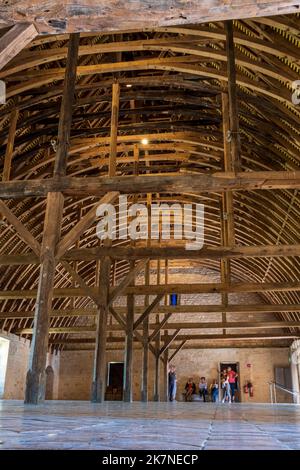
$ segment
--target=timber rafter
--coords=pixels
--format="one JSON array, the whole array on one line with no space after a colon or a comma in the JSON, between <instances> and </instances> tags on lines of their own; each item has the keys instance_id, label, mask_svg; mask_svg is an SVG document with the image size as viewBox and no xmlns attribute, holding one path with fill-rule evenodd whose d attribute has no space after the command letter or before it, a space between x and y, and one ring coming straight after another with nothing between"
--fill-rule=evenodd
<instances>
[{"instance_id":1,"label":"timber rafter","mask_svg":"<svg viewBox=\"0 0 300 470\"><path fill-rule=\"evenodd\" d=\"M66 177L52 179L57 144L57 133L69 37L63 34L69 27L45 26L44 31L56 35L35 37L35 28L15 27L25 35L23 49L0 70L0 77L7 85L7 104L0 107L0 167L4 177L0 183L1 212L0 271L1 289L4 293L0 301L0 328L31 338L35 294L24 295L26 291L36 292L39 269L39 250L42 243L47 194L52 191L63 191L64 207L58 256L76 265L77 276L92 290L96 284L96 250L101 250L95 235L94 211L99 201L108 191L127 194L130 200L145 202L151 192L153 202L199 202L206 205L206 244L211 251L197 260L174 261L185 271L191 262L217 273L221 254L220 198L223 191L233 190L236 248L228 246L232 280L257 287L269 282L269 288L259 293L274 316L272 326L282 321L281 334L294 336L299 332L299 300L300 260L299 256L300 184L300 107L292 103L292 82L299 79L299 15L234 21L234 34L241 163L240 174L223 173L222 93L227 93L225 30L222 22L190 26L181 21L175 26L163 25L140 30L124 27L122 34L87 32L81 34ZM58 315L71 309L72 289L78 289L69 273L58 263L54 281L54 290L67 289L70 295L54 297L53 308L57 313L50 316L51 348L69 347L67 341L81 324L82 315ZM111 279L119 284L129 275L128 244L118 242L109 249L115 261ZM118 126L113 145L115 177L107 178L110 161L112 84L117 80L119 89ZM94 308L87 295L76 299L76 311ZM173 335L180 323L172 318L163 326ZM288 336L263 338L258 333L257 340L288 341ZM163 295L162 286L150 286L154 295ZM135 172L135 150L139 153L138 176ZM227 344L243 341L228 334ZM145 252L140 258L154 259L153 251ZM11 25L2 6L0 14ZM150 141L146 148L141 142L144 136ZM75 252L86 253L86 257L76 258ZM88 314L85 328L92 328ZM238 248L245 252L247 256L238 256ZM165 256L172 261L172 253L165 251ZM169 313L166 305L159 313ZM156 305L152 312L158 313L160 305ZM181 333L173 342L183 340ZM270 247L269 253L263 252L263 247ZM20 22L16 12L13 21ZM14 291L16 296L4 295ZM253 11L259 2L253 2Z\"/></svg>"}]
</instances>

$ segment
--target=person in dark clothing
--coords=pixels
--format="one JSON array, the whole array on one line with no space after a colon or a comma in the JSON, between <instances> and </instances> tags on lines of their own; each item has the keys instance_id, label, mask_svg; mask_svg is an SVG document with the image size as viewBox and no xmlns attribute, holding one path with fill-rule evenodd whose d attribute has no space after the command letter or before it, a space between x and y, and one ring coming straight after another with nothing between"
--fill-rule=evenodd
<instances>
[{"instance_id":1,"label":"person in dark clothing","mask_svg":"<svg viewBox=\"0 0 300 470\"><path fill-rule=\"evenodd\" d=\"M189 379L185 386L185 401L191 401L192 397L192 395L196 394L196 386L194 382L193 383L193 378L189 378Z\"/></svg>"},{"instance_id":2,"label":"person in dark clothing","mask_svg":"<svg viewBox=\"0 0 300 470\"><path fill-rule=\"evenodd\" d=\"M176 377L176 373L175 366L171 365L169 370L168 377L168 393L169 401L174 401L176 396L176 384L177 380Z\"/></svg>"},{"instance_id":3,"label":"person in dark clothing","mask_svg":"<svg viewBox=\"0 0 300 470\"><path fill-rule=\"evenodd\" d=\"M219 396L219 388L218 381L215 379L211 385L210 388L212 402L218 402Z\"/></svg>"},{"instance_id":4,"label":"person in dark clothing","mask_svg":"<svg viewBox=\"0 0 300 470\"><path fill-rule=\"evenodd\" d=\"M203 401L206 402L206 397L208 393L207 386L206 378L205 377L201 377L199 385L199 393L200 397L203 397Z\"/></svg>"}]
</instances>

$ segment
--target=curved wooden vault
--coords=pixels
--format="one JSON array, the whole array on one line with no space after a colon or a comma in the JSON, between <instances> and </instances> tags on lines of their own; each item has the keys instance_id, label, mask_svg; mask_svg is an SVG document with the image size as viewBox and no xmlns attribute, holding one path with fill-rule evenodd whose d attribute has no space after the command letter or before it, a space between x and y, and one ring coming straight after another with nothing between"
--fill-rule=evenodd
<instances>
[{"instance_id":1,"label":"curved wooden vault","mask_svg":"<svg viewBox=\"0 0 300 470\"><path fill-rule=\"evenodd\" d=\"M300 246L299 237L300 203L300 105L292 103L293 83L300 78L300 15L293 15L209 23L193 26L166 26L144 31L136 30L100 33L60 34L35 37L31 26L17 25L26 47L12 59L10 31L4 30L0 42L0 79L6 83L7 102L0 107L0 161L2 176L0 187L1 236L0 247L0 328L33 340L26 401L36 402L47 349L56 350L90 347L96 340L94 400L103 398L103 357L107 343L110 348L123 347L126 330L127 362L131 343L157 355L157 364L171 345L175 352L189 344L200 347L217 346L274 345L287 346L299 335ZM125 193L132 202L199 202L205 205L205 248L187 254L180 244L153 242L148 245L119 240L108 246L100 246L95 234L96 208L101 200L116 202L118 195ZM170 266L188 270L201 266L221 274L219 283L181 285L167 284L167 275L159 285L149 284L149 273L166 272ZM164 295L172 292L191 294L206 292L222 294L221 305L184 307L163 305ZM176 309L180 312L219 312L222 318L215 328L211 322L189 324L189 333L185 333L186 326L169 318ZM271 312L277 321L232 324L226 321L226 312ZM259 292L262 302L254 308L246 305L229 306L229 292ZM145 307L134 308L134 295L144 295ZM120 295L127 296L127 307L112 304ZM144 273L143 285L134 285L134 279ZM158 342L160 328L166 331L163 344ZM150 142L146 145L140 143L144 137Z\"/></svg>"}]
</instances>

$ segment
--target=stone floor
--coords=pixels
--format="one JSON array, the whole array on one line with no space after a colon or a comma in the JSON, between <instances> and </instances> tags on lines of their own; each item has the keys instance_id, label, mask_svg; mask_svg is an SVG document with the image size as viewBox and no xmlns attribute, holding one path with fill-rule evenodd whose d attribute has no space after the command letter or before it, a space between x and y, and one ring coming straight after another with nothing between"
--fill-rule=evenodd
<instances>
[{"instance_id":1,"label":"stone floor","mask_svg":"<svg viewBox=\"0 0 300 470\"><path fill-rule=\"evenodd\" d=\"M0 401L0 449L102 449L109 450L120 449L177 450L240 449L276 449L281 450L300 449L300 405L294 405L185 403L138 403L127 404L120 402L107 402L103 404L92 404L87 402L57 401L48 402L39 406L24 406L22 401Z\"/></svg>"}]
</instances>

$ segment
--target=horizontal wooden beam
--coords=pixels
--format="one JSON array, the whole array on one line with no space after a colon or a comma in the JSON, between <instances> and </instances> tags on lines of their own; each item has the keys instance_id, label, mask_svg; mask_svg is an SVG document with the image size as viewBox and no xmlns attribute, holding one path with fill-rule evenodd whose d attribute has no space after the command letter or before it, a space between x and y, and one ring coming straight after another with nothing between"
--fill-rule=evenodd
<instances>
[{"instance_id":1,"label":"horizontal wooden beam","mask_svg":"<svg viewBox=\"0 0 300 470\"><path fill-rule=\"evenodd\" d=\"M253 342L253 340L248 340L244 343L238 342L237 344L233 339L232 341L224 343L217 342L215 345L205 343L195 344L188 344L188 341L185 340L184 349L194 350L219 349L232 349L236 348L241 349L266 349L289 348L290 340L284 340L284 343L276 341L270 342L273 340L268 340L267 343L260 341ZM72 346L64 346L64 351L94 351L94 346L84 345L79 344ZM112 346L108 346L106 351L123 351L125 346L118 346L115 344ZM142 347L136 343L134 345L134 350L141 350ZM178 348L177 344L173 346L171 343L170 350Z\"/></svg>"},{"instance_id":2,"label":"horizontal wooden beam","mask_svg":"<svg viewBox=\"0 0 300 470\"><path fill-rule=\"evenodd\" d=\"M300 304L251 304L249 305L228 305L226 308L221 305L182 305L172 306L158 305L153 309L153 313L175 314L188 313L193 313L197 314L202 313L222 313L222 312L234 314L235 313L248 313L252 314L267 313L271 314L285 312L300 312ZM50 312L50 317L97 316L97 308L75 308L73 309L55 309ZM5 311L0 313L0 320L18 318L34 318L34 311ZM125 315L127 311L126 307L115 307L114 309L118 314ZM144 311L144 307L136 306L135 311L136 314L142 314Z\"/></svg>"},{"instance_id":3,"label":"horizontal wooden beam","mask_svg":"<svg viewBox=\"0 0 300 470\"><path fill-rule=\"evenodd\" d=\"M300 244L294 245L266 245L225 247L221 246L205 246L200 249L190 250L185 248L185 241L175 244L167 244L164 246L147 246L143 244L138 246L120 246L71 249L64 254L61 259L65 261L92 261L100 259L104 256L108 256L114 259L124 260L125 259L135 260L140 259L201 259L231 259L280 257L293 256L300 256ZM37 264L41 263L37 254L33 253L0 255L0 265L11 265Z\"/></svg>"},{"instance_id":4,"label":"horizontal wooden beam","mask_svg":"<svg viewBox=\"0 0 300 470\"><path fill-rule=\"evenodd\" d=\"M44 8L38 0L23 0L13 1L9 0L1 3L0 18L0 28L22 21L28 21L34 23L40 34L57 34L79 32L107 32L125 30L146 30L165 26L194 24L232 19L253 18L262 16L283 15L299 12L300 1L296 0L247 0L247 2L238 1L212 0L201 1L197 0L184 1L178 0L164 0L153 2L146 0L130 0L121 2L114 0L79 0L71 2L67 0L55 0L43 2Z\"/></svg>"},{"instance_id":5,"label":"horizontal wooden beam","mask_svg":"<svg viewBox=\"0 0 300 470\"><path fill-rule=\"evenodd\" d=\"M207 334L199 335L179 335L176 337L176 341L191 340L198 340L205 341L212 340L213 342L218 341L224 341L233 340L237 341L250 340L289 339L299 338L300 334L290 333L276 333L272 334L266 333L261 334L257 333L253 334L246 334L242 333L240 334L227 334L225 335L221 334L217 335L213 334L205 335ZM59 338L51 339L50 337L49 344L94 344L95 340L94 338L88 338ZM125 338L117 337L108 337L108 342L115 343L123 342ZM172 337L168 335L165 338L167 341ZM133 341L140 342L136 337Z\"/></svg>"},{"instance_id":6,"label":"horizontal wooden beam","mask_svg":"<svg viewBox=\"0 0 300 470\"><path fill-rule=\"evenodd\" d=\"M157 295L161 293L170 293L175 292L179 294L220 293L257 292L255 293L274 291L288 292L291 291L300 291L300 282L290 282L278 283L274 282L268 283L253 283L241 282L239 283L233 283L228 285L220 283L188 284L149 285L151 286L140 285L128 287L123 291L123 295L131 294L142 295ZM4 290L0 291L0 300L27 299L36 298L37 289L31 289L29 290ZM86 291L81 288L56 288L53 292L53 298L78 297L86 297ZM97 293L97 289L91 286L90 289Z\"/></svg>"},{"instance_id":7,"label":"horizontal wooden beam","mask_svg":"<svg viewBox=\"0 0 300 470\"><path fill-rule=\"evenodd\" d=\"M246 329L244 330L253 329L269 329L292 328L300 328L300 321L285 321L262 321L248 322L250 321L238 322L185 322L167 323L163 326L165 330L178 330L178 332L182 329L192 330L213 329ZM88 332L96 332L96 326L92 325L88 326L54 327L49 329L49 334L78 334ZM32 334L33 330L32 328L18 328L11 331L16 334L28 335ZM122 326L114 324L115 325L107 325L107 331L125 331ZM154 323L149 325L149 330L155 330L158 326L158 324ZM142 329L142 325L138 325L135 329Z\"/></svg>"},{"instance_id":8,"label":"horizontal wooden beam","mask_svg":"<svg viewBox=\"0 0 300 470\"><path fill-rule=\"evenodd\" d=\"M74 249L65 254L64 259L68 260L91 261L101 258L103 256L109 256L114 259L140 259L144 258L157 259L209 259L232 258L239 259L253 257L273 257L296 256L300 256L300 244L296 245L268 245L246 246L224 247L220 246L212 247L205 246L200 249L187 250L185 246L185 242L174 245L173 246L170 241L170 245L162 246L119 246L92 248L88 248Z\"/></svg>"},{"instance_id":9,"label":"horizontal wooden beam","mask_svg":"<svg viewBox=\"0 0 300 470\"><path fill-rule=\"evenodd\" d=\"M254 171L252 172L241 172L236 174L228 172L216 172L212 174L149 175L114 177L88 177L84 178L68 177L54 179L10 181L0 183L0 198L7 199L29 197L45 197L48 192L62 192L67 195L86 196L102 196L106 193L118 191L125 194L162 192L175 193L188 193L197 194L211 192L223 192L233 190L237 191L244 190L281 189L300 189L300 171Z\"/></svg>"}]
</instances>

